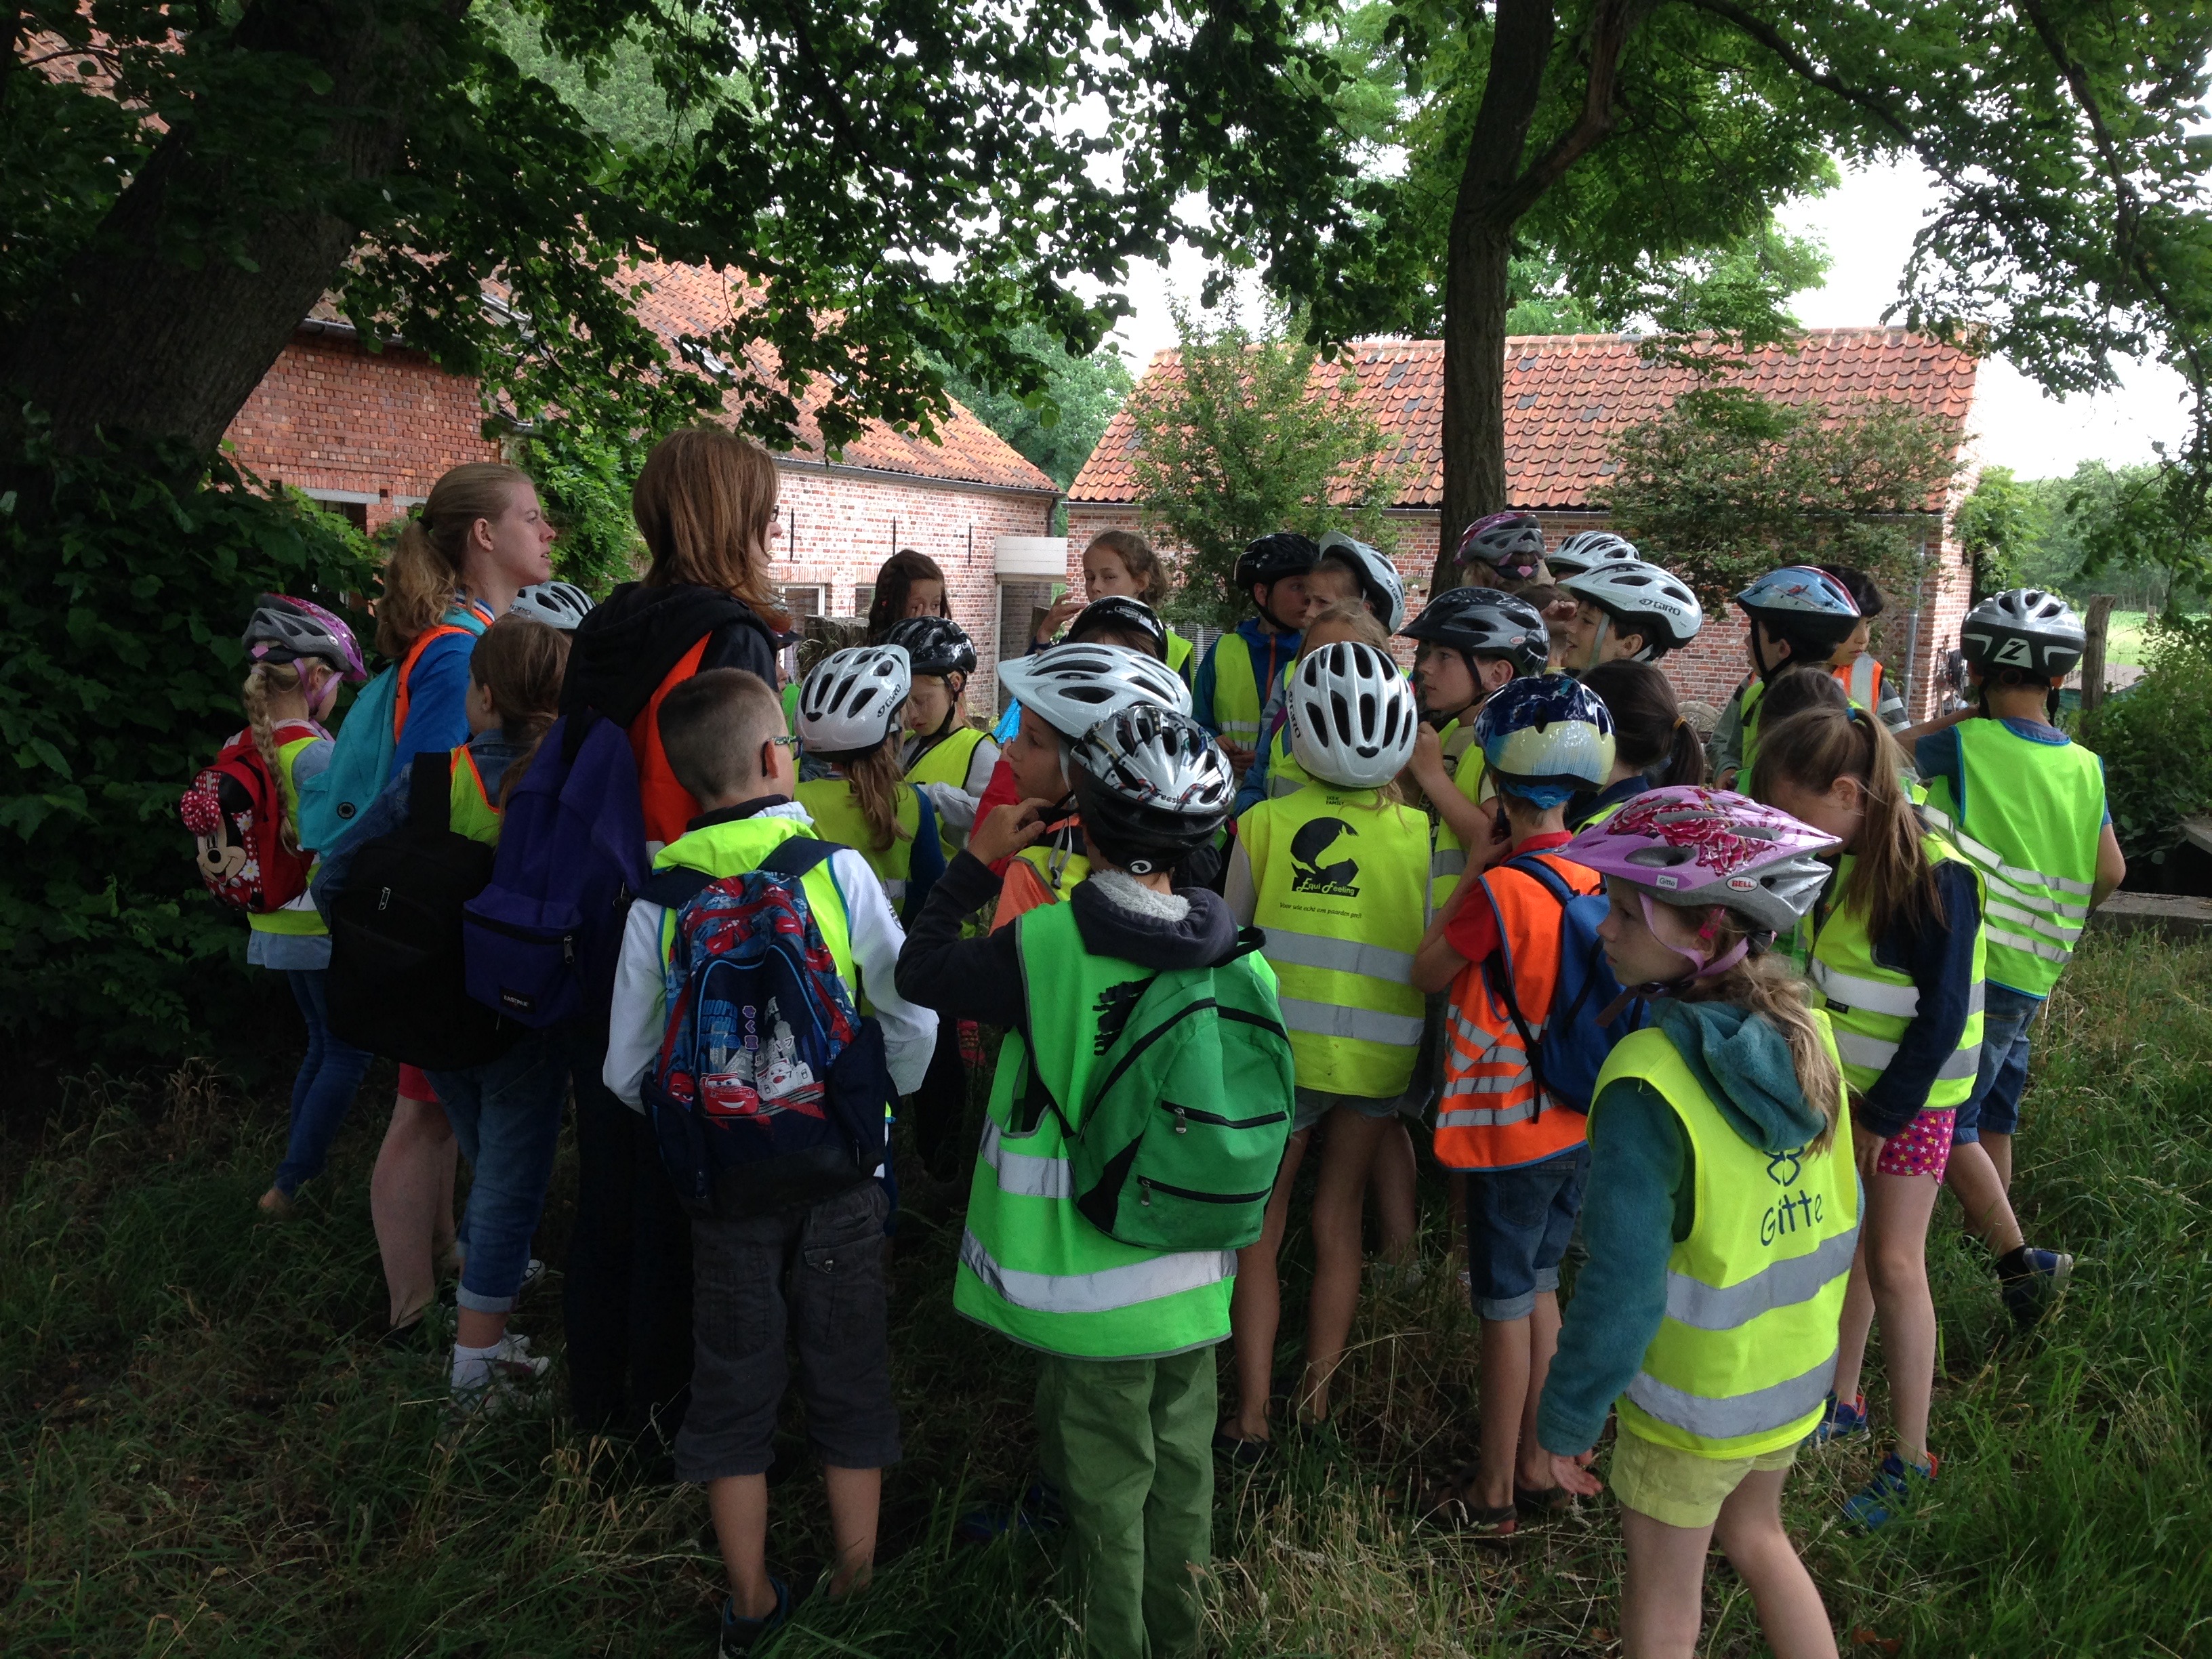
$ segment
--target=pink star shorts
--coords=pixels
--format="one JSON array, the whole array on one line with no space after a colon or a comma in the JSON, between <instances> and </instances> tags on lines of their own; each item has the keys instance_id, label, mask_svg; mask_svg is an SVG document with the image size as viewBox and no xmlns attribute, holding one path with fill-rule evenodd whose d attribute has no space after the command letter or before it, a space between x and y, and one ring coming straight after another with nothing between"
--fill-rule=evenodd
<instances>
[{"instance_id":1,"label":"pink star shorts","mask_svg":"<svg viewBox=\"0 0 2212 1659\"><path fill-rule=\"evenodd\" d=\"M1956 1109L1923 1109L1905 1129L1886 1141L1876 1166L1879 1173L1899 1176L1929 1176L1940 1182L1945 1175L1951 1148Z\"/></svg>"}]
</instances>

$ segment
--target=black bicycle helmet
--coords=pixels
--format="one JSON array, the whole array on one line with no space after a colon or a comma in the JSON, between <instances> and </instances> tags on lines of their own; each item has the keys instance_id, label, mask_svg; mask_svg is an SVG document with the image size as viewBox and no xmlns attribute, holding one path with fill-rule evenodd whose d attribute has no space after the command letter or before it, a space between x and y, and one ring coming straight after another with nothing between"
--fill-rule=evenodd
<instances>
[{"instance_id":1,"label":"black bicycle helmet","mask_svg":"<svg viewBox=\"0 0 2212 1659\"><path fill-rule=\"evenodd\" d=\"M941 677L955 672L973 673L977 665L977 655L970 638L957 623L946 617L925 616L905 618L889 629L883 642L901 646L908 652L913 674Z\"/></svg>"},{"instance_id":2,"label":"black bicycle helmet","mask_svg":"<svg viewBox=\"0 0 2212 1659\"><path fill-rule=\"evenodd\" d=\"M1455 549L1455 562L1463 568L1476 562L1486 563L1516 580L1532 580L1545 558L1545 543L1540 522L1530 514L1509 511L1490 514L1467 526Z\"/></svg>"},{"instance_id":3,"label":"black bicycle helmet","mask_svg":"<svg viewBox=\"0 0 2212 1659\"><path fill-rule=\"evenodd\" d=\"M1155 610L1145 602L1127 596L1110 595L1089 603L1070 623L1066 636L1066 643L1081 643L1095 638L1103 630L1139 636L1146 640L1152 654L1164 659L1167 649L1165 628Z\"/></svg>"},{"instance_id":4,"label":"black bicycle helmet","mask_svg":"<svg viewBox=\"0 0 2212 1659\"><path fill-rule=\"evenodd\" d=\"M1965 660L1990 678L2014 669L2027 682L2045 682L2063 678L2075 670L2086 649L2086 630L2081 619L2060 597L2040 589L2018 588L1998 593L1971 609L1962 624L1961 641Z\"/></svg>"},{"instance_id":5,"label":"black bicycle helmet","mask_svg":"<svg viewBox=\"0 0 2212 1659\"><path fill-rule=\"evenodd\" d=\"M1512 664L1516 675L1541 672L1549 659L1549 634L1540 611L1527 600L1496 589L1462 586L1433 597L1413 623L1401 630L1403 636L1448 647L1467 654L1500 657Z\"/></svg>"},{"instance_id":6,"label":"black bicycle helmet","mask_svg":"<svg viewBox=\"0 0 2212 1659\"><path fill-rule=\"evenodd\" d=\"M1206 730L1188 716L1155 704L1141 703L1123 708L1094 725L1073 747L1068 770L1086 840L1107 860L1138 875L1170 868L1183 857L1211 842L1230 814L1237 787L1234 772Z\"/></svg>"},{"instance_id":7,"label":"black bicycle helmet","mask_svg":"<svg viewBox=\"0 0 2212 1659\"><path fill-rule=\"evenodd\" d=\"M1234 568L1233 581L1241 595L1257 584L1271 584L1287 577L1304 574L1312 570L1320 560L1320 550L1314 540L1297 532L1279 532L1252 540L1240 556Z\"/></svg>"}]
</instances>

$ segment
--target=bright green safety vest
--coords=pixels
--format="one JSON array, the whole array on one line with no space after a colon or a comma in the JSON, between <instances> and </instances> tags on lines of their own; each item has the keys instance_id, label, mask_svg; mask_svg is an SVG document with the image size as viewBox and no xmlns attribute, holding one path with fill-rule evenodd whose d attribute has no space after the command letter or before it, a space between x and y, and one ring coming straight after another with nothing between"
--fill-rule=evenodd
<instances>
[{"instance_id":1,"label":"bright green safety vest","mask_svg":"<svg viewBox=\"0 0 2212 1659\"><path fill-rule=\"evenodd\" d=\"M1848 902L1856 859L1847 854L1841 859L1822 906L1799 927L1811 935L1806 969L1832 1021L1845 1079L1851 1088L1863 1093L1895 1058L1899 1040L1918 1012L1918 991L1908 974L1878 964L1863 918ZM1978 1073L1984 1026L1986 934L1977 915L1968 1018L1955 1051L1940 1069L1923 1105L1923 1109L1956 1109L1969 1097ZM1963 859L1939 836L1924 836L1923 848L1930 862Z\"/></svg>"},{"instance_id":2,"label":"bright green safety vest","mask_svg":"<svg viewBox=\"0 0 2212 1659\"><path fill-rule=\"evenodd\" d=\"M1187 670L1194 649L1189 641L1170 629L1166 633L1166 661L1171 671L1187 681L1190 678Z\"/></svg>"},{"instance_id":3,"label":"bright green safety vest","mask_svg":"<svg viewBox=\"0 0 2212 1659\"><path fill-rule=\"evenodd\" d=\"M963 725L929 747L904 772L905 780L915 784L946 783L965 793L967 779L975 750L988 735L979 728ZM947 861L960 850L963 842L939 813L939 835Z\"/></svg>"},{"instance_id":4,"label":"bright green safety vest","mask_svg":"<svg viewBox=\"0 0 2212 1659\"><path fill-rule=\"evenodd\" d=\"M653 866L656 871L675 867L695 868L717 879L750 872L787 839L812 834L807 827L787 817L757 816L690 831L656 854ZM830 859L823 860L801 878L801 885L840 975L858 1006L865 988L860 985L852 958L849 921L845 900L832 872ZM669 908L662 916L661 958L665 966L673 945L677 911Z\"/></svg>"},{"instance_id":5,"label":"bright green safety vest","mask_svg":"<svg viewBox=\"0 0 2212 1659\"><path fill-rule=\"evenodd\" d=\"M1150 971L1127 961L1091 955L1084 947L1071 906L1052 905L1027 911L1014 922L1030 1022L1030 1042L1010 1031L1001 1047L968 1207L954 1296L956 1310L1028 1346L1075 1358L1117 1358L1164 1356L1215 1343L1225 1338L1237 1256L1234 1251L1158 1252L1121 1243L1092 1226L1074 1207L1065 1138L1058 1116L1045 1109L1033 1125L1020 1121L1031 1047L1051 1097L1079 1121L1098 1049L1100 1010L1115 1006L1116 988L1151 978ZM1273 986L1267 964L1249 954L1241 963Z\"/></svg>"},{"instance_id":6,"label":"bright green safety vest","mask_svg":"<svg viewBox=\"0 0 2212 1659\"><path fill-rule=\"evenodd\" d=\"M1291 723L1286 717L1269 739L1267 756L1267 763L1266 799L1272 800L1287 798L1308 784L1316 781L1294 757L1290 742ZM1297 671L1298 659L1285 664L1279 684L1279 691L1286 697L1291 678Z\"/></svg>"},{"instance_id":7,"label":"bright green safety vest","mask_svg":"<svg viewBox=\"0 0 2212 1659\"><path fill-rule=\"evenodd\" d=\"M1847 1127L1841 1127L1825 1151L1768 1154L1742 1139L1730 1127L1662 1030L1654 1027L1633 1033L1613 1048L1598 1078L1588 1131L1595 1144L1602 1139L1604 1090L1617 1079L1636 1079L1656 1089L1672 1108L1690 1145L1694 1209L1689 1237L1673 1244L1668 1262L1666 1314L1618 1408L1622 1431L1705 1457L1737 1460L1774 1451L1802 1440L1816 1425L1833 1376L1839 1321L1860 1225L1860 1196ZM1817 1016L1825 1046L1836 1052L1826 1023Z\"/></svg>"},{"instance_id":8,"label":"bright green safety vest","mask_svg":"<svg viewBox=\"0 0 2212 1659\"><path fill-rule=\"evenodd\" d=\"M871 845L873 831L848 781L842 777L830 777L798 784L793 798L813 821L816 832L823 839L848 846L861 854L876 875L895 911L904 901L909 875L913 841L920 828L920 802L912 787L901 786L896 799L896 822L906 835L894 837L889 848L878 851Z\"/></svg>"},{"instance_id":9,"label":"bright green safety vest","mask_svg":"<svg viewBox=\"0 0 2212 1659\"><path fill-rule=\"evenodd\" d=\"M1249 750L1257 745L1262 710L1262 700L1256 668L1245 638L1233 629L1221 634L1213 648L1215 675L1212 714L1218 737L1227 744Z\"/></svg>"},{"instance_id":10,"label":"bright green safety vest","mask_svg":"<svg viewBox=\"0 0 2212 1659\"><path fill-rule=\"evenodd\" d=\"M1949 776L1940 776L1930 787L1929 819L1951 830L1957 848L1979 870L1986 890L1984 909L1989 979L2013 989L2041 998L2052 991L2088 918L2106 808L2103 769L2095 755L2074 744L2054 745L2018 737L1996 719L1970 719L1957 725L1966 801L1953 801Z\"/></svg>"},{"instance_id":11,"label":"bright green safety vest","mask_svg":"<svg viewBox=\"0 0 2212 1659\"><path fill-rule=\"evenodd\" d=\"M304 891L286 906L270 912L247 914L250 930L271 934L312 937L326 935L327 928L310 895ZM298 831L298 793L294 770L300 753L321 738L312 734L277 745L278 780L287 820Z\"/></svg>"},{"instance_id":12,"label":"bright green safety vest","mask_svg":"<svg viewBox=\"0 0 2212 1659\"><path fill-rule=\"evenodd\" d=\"M1410 983L1413 958L1428 921L1425 887L1431 833L1425 815L1401 805L1380 803L1378 792L1312 783L1286 799L1258 803L1240 820L1239 834L1250 861L1258 901L1253 921L1267 933L1263 952L1279 977L1282 1018L1290 1037L1299 1086L1376 1098L1396 1096L1409 1085L1422 1030L1425 999ZM1318 823L1307 837L1319 845L1299 848L1300 833Z\"/></svg>"},{"instance_id":13,"label":"bright green safety vest","mask_svg":"<svg viewBox=\"0 0 2212 1659\"><path fill-rule=\"evenodd\" d=\"M1453 781L1468 800L1477 801L1486 768L1482 749L1474 742L1474 721L1470 720L1456 720L1439 732L1447 763L1453 767ZM1441 912L1467 868L1467 854L1462 843L1439 813L1437 820L1435 848L1431 858L1431 912Z\"/></svg>"},{"instance_id":14,"label":"bright green safety vest","mask_svg":"<svg viewBox=\"0 0 2212 1659\"><path fill-rule=\"evenodd\" d=\"M451 768L448 804L448 827L454 832L486 845L496 846L502 821L501 810L490 801L471 752L465 744L449 752Z\"/></svg>"}]
</instances>

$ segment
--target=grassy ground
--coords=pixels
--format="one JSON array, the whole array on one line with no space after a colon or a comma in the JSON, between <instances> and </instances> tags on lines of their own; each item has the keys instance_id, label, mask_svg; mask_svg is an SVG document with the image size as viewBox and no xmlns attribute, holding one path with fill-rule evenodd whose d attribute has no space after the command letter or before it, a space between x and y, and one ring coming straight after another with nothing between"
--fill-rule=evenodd
<instances>
[{"instance_id":1,"label":"grassy ground","mask_svg":"<svg viewBox=\"0 0 2212 1659\"><path fill-rule=\"evenodd\" d=\"M2115 610L2110 616L2107 639L2107 662L2111 665L2141 665L2148 613L2138 611L2122 611Z\"/></svg>"},{"instance_id":2,"label":"grassy ground","mask_svg":"<svg viewBox=\"0 0 2212 1659\"><path fill-rule=\"evenodd\" d=\"M708 1653L718 1585L699 1496L646 1480L607 1445L579 1442L550 1409L452 1431L442 1412L442 1363L374 1347L383 1299L363 1194L380 1115L366 1106L296 1222L262 1223L252 1207L279 1149L276 1113L192 1071L155 1090L88 1088L39 1146L0 1146L0 1654L691 1655ZM1918 1655L2179 1655L2212 1650L2212 948L2097 941L2081 957L2040 1035L2021 1196L2031 1234L2081 1253L2075 1290L2043 1339L2009 1340L1983 1257L1959 1241L1948 1199L1930 1250L1944 1337L1934 1439L1946 1462L1936 1498L1877 1539L1847 1536L1830 1519L1870 1454L1808 1453L1790 1490L1794 1523L1849 1650ZM1620 1534L1607 1500L1501 1549L1416 1526L1407 1496L1472 1443L1473 1340L1438 1237L1422 1284L1371 1297L1357 1334L1356 1382L1339 1431L1299 1441L1272 1469L1221 1485L1212 1650L1224 1655L1553 1655L1617 1651ZM948 1540L963 1504L1017 1492L1030 1466L1029 1360L950 1314L953 1227L909 1227L895 1276L895 1340L910 1455L887 1481L886 1564L868 1595L805 1607L777 1655L1046 1655L1066 1646L1045 1554L1027 1541L963 1551ZM775 1491L777 1568L809 1583L824 1553L818 1478L798 1467ZM1708 1581L1706 1653L1763 1652L1747 1595L1721 1565ZM520 1320L544 1352L559 1350L558 1297L540 1292ZM566 1222L556 1202L540 1249L557 1262ZM1303 1297L1304 1238L1293 1239L1289 1307Z\"/></svg>"}]
</instances>

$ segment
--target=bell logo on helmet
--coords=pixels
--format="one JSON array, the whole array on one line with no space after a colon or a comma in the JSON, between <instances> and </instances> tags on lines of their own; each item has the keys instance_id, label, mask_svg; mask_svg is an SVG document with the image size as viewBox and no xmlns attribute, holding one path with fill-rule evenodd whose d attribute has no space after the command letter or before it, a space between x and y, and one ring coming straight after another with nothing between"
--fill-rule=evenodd
<instances>
[{"instance_id":1,"label":"bell logo on helmet","mask_svg":"<svg viewBox=\"0 0 2212 1659\"><path fill-rule=\"evenodd\" d=\"M1333 817L1316 817L1304 823L1291 840L1292 891L1325 894L1332 896L1357 897L1359 866L1355 859L1346 857L1323 866L1319 860L1341 836L1356 836L1358 832L1345 821Z\"/></svg>"},{"instance_id":2,"label":"bell logo on helmet","mask_svg":"<svg viewBox=\"0 0 2212 1659\"><path fill-rule=\"evenodd\" d=\"M1726 884L1731 890L1741 891L1750 891L1759 885L1754 878L1745 876L1735 876L1729 878Z\"/></svg>"}]
</instances>

